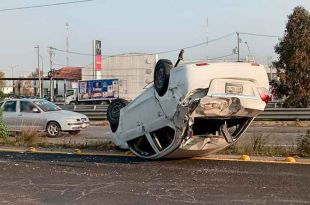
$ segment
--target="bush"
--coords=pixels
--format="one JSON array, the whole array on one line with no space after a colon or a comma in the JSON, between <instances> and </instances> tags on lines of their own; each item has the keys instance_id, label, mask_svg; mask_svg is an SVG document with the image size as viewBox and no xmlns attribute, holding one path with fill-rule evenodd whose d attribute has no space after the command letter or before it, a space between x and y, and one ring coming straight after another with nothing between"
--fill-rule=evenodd
<instances>
[{"instance_id":1,"label":"bush","mask_svg":"<svg viewBox=\"0 0 310 205\"><path fill-rule=\"evenodd\" d=\"M8 140L7 139L9 134L7 129L3 122L2 113L1 109L0 112L0 139Z\"/></svg>"},{"instance_id":2,"label":"bush","mask_svg":"<svg viewBox=\"0 0 310 205\"><path fill-rule=\"evenodd\" d=\"M298 139L297 148L297 150L301 156L310 157L310 129L308 130L307 130L306 134L302 136Z\"/></svg>"},{"instance_id":3,"label":"bush","mask_svg":"<svg viewBox=\"0 0 310 205\"><path fill-rule=\"evenodd\" d=\"M4 99L6 96L1 90L0 93L0 101Z\"/></svg>"}]
</instances>

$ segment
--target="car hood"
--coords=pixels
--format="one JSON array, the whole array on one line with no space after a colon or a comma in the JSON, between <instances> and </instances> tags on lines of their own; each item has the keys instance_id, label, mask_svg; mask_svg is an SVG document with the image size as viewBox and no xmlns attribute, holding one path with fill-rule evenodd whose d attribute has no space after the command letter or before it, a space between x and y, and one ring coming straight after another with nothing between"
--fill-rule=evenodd
<instances>
[{"instance_id":1,"label":"car hood","mask_svg":"<svg viewBox=\"0 0 310 205\"><path fill-rule=\"evenodd\" d=\"M64 110L60 110L58 111L54 111L46 112L50 118L56 118L60 119L67 118L87 118L87 116L86 115L75 112Z\"/></svg>"}]
</instances>

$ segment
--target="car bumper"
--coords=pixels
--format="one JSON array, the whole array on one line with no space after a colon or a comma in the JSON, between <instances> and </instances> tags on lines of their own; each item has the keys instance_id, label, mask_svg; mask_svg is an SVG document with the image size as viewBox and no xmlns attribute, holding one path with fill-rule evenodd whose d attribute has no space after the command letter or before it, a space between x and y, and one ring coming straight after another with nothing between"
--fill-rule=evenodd
<instances>
[{"instance_id":1,"label":"car bumper","mask_svg":"<svg viewBox=\"0 0 310 205\"><path fill-rule=\"evenodd\" d=\"M87 122L80 122L68 123L63 127L62 128L63 131L71 131L82 130L90 126L90 122L89 121Z\"/></svg>"}]
</instances>

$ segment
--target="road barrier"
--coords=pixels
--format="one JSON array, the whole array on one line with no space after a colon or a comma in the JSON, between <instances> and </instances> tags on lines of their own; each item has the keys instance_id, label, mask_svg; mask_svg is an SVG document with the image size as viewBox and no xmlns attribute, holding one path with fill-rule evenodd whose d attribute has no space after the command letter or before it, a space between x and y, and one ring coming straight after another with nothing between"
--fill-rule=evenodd
<instances>
[{"instance_id":1,"label":"road barrier","mask_svg":"<svg viewBox=\"0 0 310 205\"><path fill-rule=\"evenodd\" d=\"M310 120L310 108L266 108L264 112L257 117L256 120L260 120L264 121L269 120L286 120L290 121L301 120ZM90 120L105 120L107 116L106 117L106 113L108 106L109 105L60 105L61 109L69 110L77 112L84 114L88 116Z\"/></svg>"}]
</instances>

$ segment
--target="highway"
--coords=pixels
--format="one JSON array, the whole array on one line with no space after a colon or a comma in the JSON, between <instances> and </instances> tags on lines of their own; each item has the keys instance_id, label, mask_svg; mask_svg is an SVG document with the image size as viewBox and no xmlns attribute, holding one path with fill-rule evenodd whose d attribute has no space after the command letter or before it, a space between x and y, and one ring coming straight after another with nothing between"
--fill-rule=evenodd
<instances>
[{"instance_id":1,"label":"highway","mask_svg":"<svg viewBox=\"0 0 310 205\"><path fill-rule=\"evenodd\" d=\"M267 145L292 145L296 144L299 136L304 135L309 127L250 127L241 139L241 141L248 141L250 136L257 135L261 135L265 137ZM65 140L69 140L73 143L94 142L102 141L111 139L111 132L108 126L92 126L84 130L77 136L71 136L65 133L62 137L56 138L47 138L47 141L54 143L55 142L61 143Z\"/></svg>"},{"instance_id":2,"label":"highway","mask_svg":"<svg viewBox=\"0 0 310 205\"><path fill-rule=\"evenodd\" d=\"M29 154L11 153L1 152L0 157L0 204L80 204L92 205L103 204L193 204L310 204L310 184L309 165L244 162L187 159L179 160L146 161L136 158L124 157L92 156L49 154Z\"/></svg>"}]
</instances>

